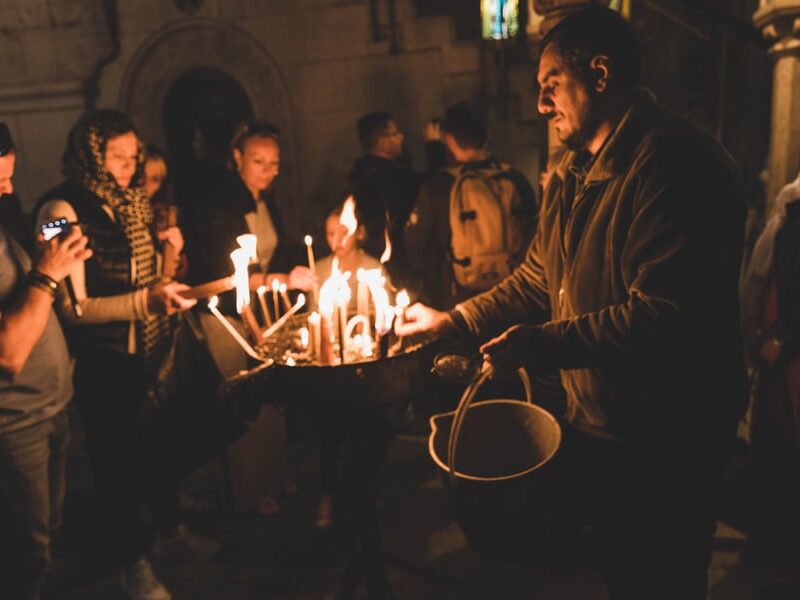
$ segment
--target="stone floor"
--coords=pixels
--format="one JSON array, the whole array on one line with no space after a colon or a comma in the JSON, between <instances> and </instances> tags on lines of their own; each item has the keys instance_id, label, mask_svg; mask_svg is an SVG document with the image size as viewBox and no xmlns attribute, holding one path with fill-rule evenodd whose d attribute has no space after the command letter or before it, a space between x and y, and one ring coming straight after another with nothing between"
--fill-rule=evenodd
<instances>
[{"instance_id":1,"label":"stone floor","mask_svg":"<svg viewBox=\"0 0 800 600\"><path fill-rule=\"evenodd\" d=\"M323 599L335 587L341 563L342 541L336 531L318 532L312 522L318 495L318 448L312 439L296 444L291 451L300 494L282 499L283 513L273 518L233 515L223 508L220 464L214 462L200 470L187 483L187 487L207 508L188 517L193 529L220 540L222 553L210 562L180 565L155 563L157 571L177 599ZM474 555L449 513L447 497L427 452L427 441L424 437L402 436L395 440L383 476L381 515L388 576L397 599L487 599L600 600L607 597L597 573L586 567L567 573L545 573L491 564ZM99 526L92 507L91 482L79 432L72 446L64 527L57 542L53 572L49 586L48 598L111 600L123 597L113 568L104 557ZM744 535L724 523L719 525L710 575L710 600L800 599L800 563L781 569L753 569L737 559ZM355 597L366 597L362 589Z\"/></svg>"}]
</instances>

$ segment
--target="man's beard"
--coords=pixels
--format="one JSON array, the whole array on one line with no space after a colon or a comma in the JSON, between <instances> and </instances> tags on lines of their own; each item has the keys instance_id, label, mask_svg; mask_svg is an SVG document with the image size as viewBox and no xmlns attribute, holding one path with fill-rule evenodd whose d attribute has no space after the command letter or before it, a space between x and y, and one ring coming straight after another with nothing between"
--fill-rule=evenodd
<instances>
[{"instance_id":1,"label":"man's beard","mask_svg":"<svg viewBox=\"0 0 800 600\"><path fill-rule=\"evenodd\" d=\"M599 111L597 106L598 102L596 96L590 95L589 101L585 111L579 114L578 127L563 138L559 135L559 140L570 150L578 152L586 149L590 140L594 137L599 126Z\"/></svg>"}]
</instances>

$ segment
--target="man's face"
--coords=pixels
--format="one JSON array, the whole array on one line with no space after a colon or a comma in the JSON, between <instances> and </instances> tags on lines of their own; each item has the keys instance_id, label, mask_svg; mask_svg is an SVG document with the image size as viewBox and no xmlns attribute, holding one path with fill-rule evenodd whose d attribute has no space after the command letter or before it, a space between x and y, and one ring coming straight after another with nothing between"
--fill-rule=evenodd
<instances>
[{"instance_id":1,"label":"man's face","mask_svg":"<svg viewBox=\"0 0 800 600\"><path fill-rule=\"evenodd\" d=\"M559 140L572 150L582 150L596 128L596 104L594 94L563 59L559 51L552 43L545 48L540 59L537 78L540 88L537 107L540 113L550 118Z\"/></svg>"},{"instance_id":2,"label":"man's face","mask_svg":"<svg viewBox=\"0 0 800 600\"><path fill-rule=\"evenodd\" d=\"M392 159L397 159L402 155L403 149L404 135L394 120L390 120L387 125L386 129L381 135L379 142L382 146L385 153L389 155Z\"/></svg>"},{"instance_id":3,"label":"man's face","mask_svg":"<svg viewBox=\"0 0 800 600\"><path fill-rule=\"evenodd\" d=\"M9 194L13 193L14 187L13 188L12 178L14 171L16 157L15 152L12 151L0 158L0 195Z\"/></svg>"}]
</instances>

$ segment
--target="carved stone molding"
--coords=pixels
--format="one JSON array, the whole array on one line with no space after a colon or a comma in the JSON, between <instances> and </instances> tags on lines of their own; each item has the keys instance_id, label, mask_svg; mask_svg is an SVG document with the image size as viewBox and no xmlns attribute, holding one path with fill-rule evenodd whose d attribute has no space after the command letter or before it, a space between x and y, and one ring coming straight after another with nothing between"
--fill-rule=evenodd
<instances>
[{"instance_id":1,"label":"carved stone molding","mask_svg":"<svg viewBox=\"0 0 800 600\"><path fill-rule=\"evenodd\" d=\"M274 123L281 131L281 187L295 191L295 145L292 127L292 113L288 87L278 66L265 48L246 31L232 23L214 19L198 18L178 21L152 34L140 47L126 65L119 94L119 106L131 116L145 140L158 141L163 140L162 113L165 99L170 86L181 75L195 68L210 68L226 73L239 82L251 100L256 117Z\"/></svg>"},{"instance_id":2,"label":"carved stone molding","mask_svg":"<svg viewBox=\"0 0 800 600\"><path fill-rule=\"evenodd\" d=\"M753 14L753 20L756 26L761 29L765 37L772 42L770 49L771 54L794 53L800 55L800 0L762 0L759 9Z\"/></svg>"}]
</instances>

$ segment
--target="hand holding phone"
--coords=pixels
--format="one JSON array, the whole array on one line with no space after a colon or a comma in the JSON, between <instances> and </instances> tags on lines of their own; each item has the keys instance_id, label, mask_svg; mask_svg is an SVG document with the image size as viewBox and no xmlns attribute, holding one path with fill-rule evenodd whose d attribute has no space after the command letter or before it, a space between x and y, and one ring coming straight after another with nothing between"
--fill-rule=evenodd
<instances>
[{"instance_id":1,"label":"hand holding phone","mask_svg":"<svg viewBox=\"0 0 800 600\"><path fill-rule=\"evenodd\" d=\"M43 223L40 226L41 233L45 241L49 241L57 236L66 236L69 232L72 226L66 218L63 217L49 222Z\"/></svg>"},{"instance_id":2,"label":"hand holding phone","mask_svg":"<svg viewBox=\"0 0 800 600\"><path fill-rule=\"evenodd\" d=\"M83 262L92 256L92 250L87 248L88 238L77 229L72 229L66 218L61 218L40 225L42 243L34 265L35 269L58 282L64 279L74 312L77 317L82 317L82 310L77 301L69 274L78 262Z\"/></svg>"}]
</instances>

